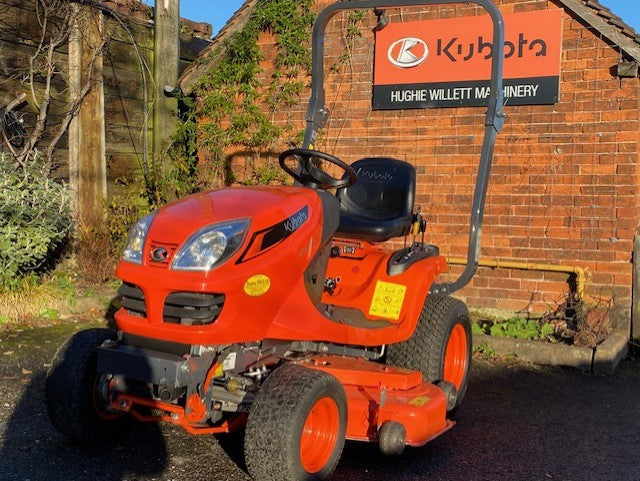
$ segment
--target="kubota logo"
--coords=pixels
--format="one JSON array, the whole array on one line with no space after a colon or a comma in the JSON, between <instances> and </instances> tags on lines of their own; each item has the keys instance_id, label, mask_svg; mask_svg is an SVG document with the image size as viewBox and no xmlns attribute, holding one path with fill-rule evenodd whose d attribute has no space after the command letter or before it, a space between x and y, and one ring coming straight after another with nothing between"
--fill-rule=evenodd
<instances>
[{"instance_id":1,"label":"kubota logo","mask_svg":"<svg viewBox=\"0 0 640 481\"><path fill-rule=\"evenodd\" d=\"M413 37L406 37L396 41L389 47L388 54L389 61L394 65L401 68L410 68L418 66L426 60L429 54L429 50L426 42L421 39Z\"/></svg>"},{"instance_id":2,"label":"kubota logo","mask_svg":"<svg viewBox=\"0 0 640 481\"><path fill-rule=\"evenodd\" d=\"M157 247L150 252L150 256L153 261L160 262L164 262L168 260L169 254L168 250L164 247Z\"/></svg>"}]
</instances>

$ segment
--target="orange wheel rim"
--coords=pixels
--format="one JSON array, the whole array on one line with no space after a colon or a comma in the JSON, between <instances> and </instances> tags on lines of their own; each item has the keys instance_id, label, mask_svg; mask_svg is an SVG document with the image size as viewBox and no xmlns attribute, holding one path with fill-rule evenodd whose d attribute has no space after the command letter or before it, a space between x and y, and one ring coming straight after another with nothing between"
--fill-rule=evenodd
<instances>
[{"instance_id":1,"label":"orange wheel rim","mask_svg":"<svg viewBox=\"0 0 640 481\"><path fill-rule=\"evenodd\" d=\"M456 324L452 330L446 347L444 361L444 381L450 382L455 385L456 389L460 389L466 373L468 360L467 358L468 342L466 331L462 324Z\"/></svg>"},{"instance_id":2,"label":"orange wheel rim","mask_svg":"<svg viewBox=\"0 0 640 481\"><path fill-rule=\"evenodd\" d=\"M340 424L338 406L334 400L328 397L325 397L320 399L314 404L309 413L305 422L300 443L300 456L303 468L309 473L316 473L323 469L329 460L337 442L339 427Z\"/></svg>"}]
</instances>

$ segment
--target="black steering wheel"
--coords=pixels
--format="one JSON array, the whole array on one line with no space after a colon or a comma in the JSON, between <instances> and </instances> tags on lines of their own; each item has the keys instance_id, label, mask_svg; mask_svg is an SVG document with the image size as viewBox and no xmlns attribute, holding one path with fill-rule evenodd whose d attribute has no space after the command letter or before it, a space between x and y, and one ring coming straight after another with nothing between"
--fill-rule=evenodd
<instances>
[{"instance_id":1,"label":"black steering wheel","mask_svg":"<svg viewBox=\"0 0 640 481\"><path fill-rule=\"evenodd\" d=\"M309 149L296 148L283 151L279 156L279 164L282 169L299 183L304 186L326 190L335 188L339 189L353 185L357 179L355 170L349 165L340 159L327 153ZM324 160L342 169L348 175L339 179L332 176L316 166L312 159L319 159ZM289 157L294 157L298 161L299 167L299 171L292 170L285 162Z\"/></svg>"}]
</instances>

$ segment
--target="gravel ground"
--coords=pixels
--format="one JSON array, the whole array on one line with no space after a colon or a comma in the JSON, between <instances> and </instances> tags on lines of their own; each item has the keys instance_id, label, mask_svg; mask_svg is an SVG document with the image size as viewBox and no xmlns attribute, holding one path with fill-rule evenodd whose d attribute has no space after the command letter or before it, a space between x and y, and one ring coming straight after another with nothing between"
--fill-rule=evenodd
<instances>
[{"instance_id":1,"label":"gravel ground","mask_svg":"<svg viewBox=\"0 0 640 481\"><path fill-rule=\"evenodd\" d=\"M452 430L423 448L407 449L402 456L390 458L382 456L375 445L348 442L333 480L371 481L380 480L513 480L640 481L640 363L628 359L614 377L596 377L569 370L543 368L511 362L477 360L475 364L467 396L458 414L458 424ZM78 325L0 332L0 480L180 480L249 480L243 466L241 442L235 438L193 437L172 426L136 425L120 445L99 448L73 445L60 436L49 424L44 408L43 387L46 366L56 348Z\"/></svg>"}]
</instances>

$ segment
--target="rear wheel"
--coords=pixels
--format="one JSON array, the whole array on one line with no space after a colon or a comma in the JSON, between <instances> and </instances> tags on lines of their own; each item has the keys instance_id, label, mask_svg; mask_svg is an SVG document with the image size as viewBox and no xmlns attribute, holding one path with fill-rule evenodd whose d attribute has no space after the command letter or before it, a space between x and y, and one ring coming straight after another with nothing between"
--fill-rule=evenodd
<instances>
[{"instance_id":1,"label":"rear wheel","mask_svg":"<svg viewBox=\"0 0 640 481\"><path fill-rule=\"evenodd\" d=\"M462 301L451 297L430 294L424 305L415 331L412 337L406 341L388 346L387 359L388 364L420 371L428 382L444 381L455 386L455 402L450 405L450 411L459 406L466 392L470 368L472 343L470 319L467 307Z\"/></svg>"},{"instance_id":2,"label":"rear wheel","mask_svg":"<svg viewBox=\"0 0 640 481\"><path fill-rule=\"evenodd\" d=\"M114 440L124 434L129 423L129 418L107 410L107 404L100 392L104 383L97 371L97 349L104 341L115 338L115 333L108 329L90 329L79 332L66 341L57 351L48 370L45 386L45 398L48 415L55 428L68 438L79 442L94 443Z\"/></svg>"},{"instance_id":3,"label":"rear wheel","mask_svg":"<svg viewBox=\"0 0 640 481\"><path fill-rule=\"evenodd\" d=\"M247 424L245 439L245 458L248 469L253 478L266 481L297 480L326 480L336 468L344 446L347 417L347 404L345 392L341 384L335 377L323 372L289 364L275 370L265 382L252 405Z\"/></svg>"}]
</instances>

